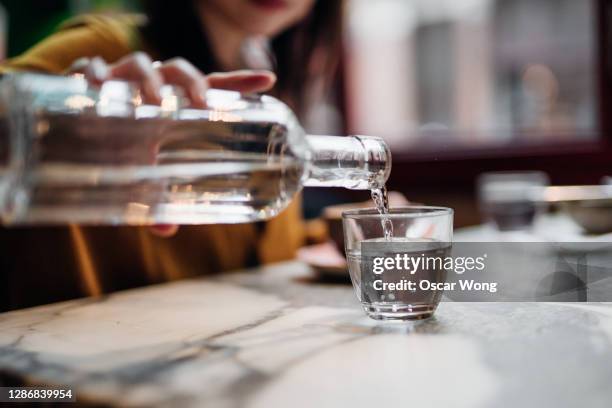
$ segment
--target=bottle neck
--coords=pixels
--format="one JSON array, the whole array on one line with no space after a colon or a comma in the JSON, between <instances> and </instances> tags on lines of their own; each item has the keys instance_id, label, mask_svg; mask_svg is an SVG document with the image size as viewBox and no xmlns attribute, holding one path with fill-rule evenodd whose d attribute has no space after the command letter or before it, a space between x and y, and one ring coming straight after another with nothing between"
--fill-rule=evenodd
<instances>
[{"instance_id":1,"label":"bottle neck","mask_svg":"<svg viewBox=\"0 0 612 408\"><path fill-rule=\"evenodd\" d=\"M332 136L306 135L306 141L311 149L307 167L307 176L304 182L304 186L313 187L342 187L350 189L370 189L383 187L389 176L391 167L391 153L383 139L377 137L363 136L350 136L346 137Z\"/></svg>"}]
</instances>

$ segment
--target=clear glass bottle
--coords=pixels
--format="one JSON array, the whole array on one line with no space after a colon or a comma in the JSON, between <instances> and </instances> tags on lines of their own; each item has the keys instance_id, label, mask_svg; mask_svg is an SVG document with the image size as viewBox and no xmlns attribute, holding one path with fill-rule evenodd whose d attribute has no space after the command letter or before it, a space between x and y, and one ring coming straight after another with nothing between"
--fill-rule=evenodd
<instances>
[{"instance_id":1,"label":"clear glass bottle","mask_svg":"<svg viewBox=\"0 0 612 408\"><path fill-rule=\"evenodd\" d=\"M0 214L3 224L53 224L70 222L92 224L152 224L163 223L186 224L235 223L267 219L282 211L302 186L338 186L354 189L382 188L389 174L392 156L381 138L359 136L345 137L305 135L294 115L285 104L270 96L244 96L236 92L211 89L207 94L207 109L188 109L180 91L171 87L162 88L163 100L161 106L143 105L137 91L128 82L110 81L97 88L89 85L83 78L24 74L5 76L0 84Z\"/></svg>"}]
</instances>

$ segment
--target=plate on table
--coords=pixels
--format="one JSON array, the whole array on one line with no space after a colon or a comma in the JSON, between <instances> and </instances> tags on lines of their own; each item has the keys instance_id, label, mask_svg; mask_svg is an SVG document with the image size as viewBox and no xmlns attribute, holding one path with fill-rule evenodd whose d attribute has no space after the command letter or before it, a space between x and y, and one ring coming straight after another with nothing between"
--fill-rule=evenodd
<instances>
[{"instance_id":1,"label":"plate on table","mask_svg":"<svg viewBox=\"0 0 612 408\"><path fill-rule=\"evenodd\" d=\"M298 250L297 259L307 264L323 277L328 277L349 279L348 269L345 257L339 251L334 243L330 241L322 244L313 245L304 247Z\"/></svg>"}]
</instances>

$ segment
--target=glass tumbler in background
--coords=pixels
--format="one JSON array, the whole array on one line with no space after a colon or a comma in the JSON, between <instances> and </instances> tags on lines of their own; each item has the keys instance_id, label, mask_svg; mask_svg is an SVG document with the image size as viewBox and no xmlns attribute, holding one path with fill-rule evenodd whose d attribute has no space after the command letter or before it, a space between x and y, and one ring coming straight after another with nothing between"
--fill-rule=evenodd
<instances>
[{"instance_id":1,"label":"glass tumbler in background","mask_svg":"<svg viewBox=\"0 0 612 408\"><path fill-rule=\"evenodd\" d=\"M357 296L368 316L378 320L411 320L424 319L432 316L440 301L443 291L435 288L446 281L447 272L439 262L410 269L404 268L389 270L384 273L375 273L372 267L375 258L439 258L443 259L450 255L452 245L453 223L453 210L449 208L422 206L392 208L387 215L380 215L376 209L351 210L343 212L343 223L345 239L345 247L351 280ZM384 239L383 224L384 217L388 217L393 227L393 237L389 240ZM411 291L407 286L409 281L414 283Z\"/></svg>"},{"instance_id":2,"label":"glass tumbler in background","mask_svg":"<svg viewBox=\"0 0 612 408\"><path fill-rule=\"evenodd\" d=\"M493 172L480 175L477 182L479 207L484 219L493 225L500 231L512 231L527 230L532 227L538 215L544 212L546 207L542 200L544 190L550 184L548 174L537 171L524 171L522 172Z\"/></svg>"}]
</instances>

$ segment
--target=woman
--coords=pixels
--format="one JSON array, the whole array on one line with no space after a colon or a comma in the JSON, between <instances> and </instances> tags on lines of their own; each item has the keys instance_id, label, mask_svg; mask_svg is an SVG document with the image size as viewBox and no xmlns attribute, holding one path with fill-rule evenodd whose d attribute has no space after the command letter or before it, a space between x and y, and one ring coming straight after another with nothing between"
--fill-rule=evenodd
<instances>
[{"instance_id":1,"label":"woman","mask_svg":"<svg viewBox=\"0 0 612 408\"><path fill-rule=\"evenodd\" d=\"M65 24L59 31L24 54L7 62L2 68L3 72L26 70L60 74L80 71L92 82L99 83L112 78L126 79L138 83L145 99L153 103L159 103L159 88L166 82L184 87L194 106L204 106L203 94L207 87L227 88L247 92L268 91L283 99L299 113L307 108L309 96L305 93L311 82L331 79L339 52L341 0L148 0L143 2L146 19L134 15L111 16L86 16ZM70 227L3 229L0 233L0 264L3 279L0 309L16 308L81 296L96 295L121 289L207 273L212 273L291 258L305 237L297 199L288 209L275 219L265 223L234 225L186 226L158 226L152 229L136 227ZM243 69L252 68L272 68L275 73L268 71Z\"/></svg>"}]
</instances>

